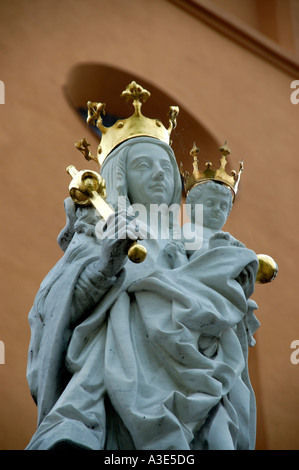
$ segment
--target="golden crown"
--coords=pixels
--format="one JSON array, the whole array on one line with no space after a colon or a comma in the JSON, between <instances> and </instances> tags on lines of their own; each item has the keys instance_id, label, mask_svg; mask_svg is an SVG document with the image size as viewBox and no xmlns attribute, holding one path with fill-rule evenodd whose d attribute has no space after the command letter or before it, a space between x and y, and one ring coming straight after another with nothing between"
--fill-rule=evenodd
<instances>
[{"instance_id":1,"label":"golden crown","mask_svg":"<svg viewBox=\"0 0 299 470\"><path fill-rule=\"evenodd\" d=\"M172 131L176 126L176 118L180 109L176 106L170 106L168 114L169 116L169 126L167 130L159 119L151 119L144 116L141 111L142 104L150 97L150 93L145 89L134 81L132 81L121 94L127 101L132 99L134 110L133 115L128 118L119 120L112 127L104 127L102 117L105 113L106 103L90 102L87 103L88 110L87 123L95 125L101 132L101 140L97 150L97 157L93 156L88 148L89 146L85 138L78 141L75 145L84 155L87 160L93 159L97 161L101 166L105 159L116 146L129 139L140 136L147 136L156 138L171 145L170 136Z\"/></svg>"},{"instance_id":2,"label":"golden crown","mask_svg":"<svg viewBox=\"0 0 299 470\"><path fill-rule=\"evenodd\" d=\"M180 171L183 178L184 186L186 194L196 185L209 181L214 181L225 185L231 189L233 194L233 201L234 201L238 188L241 174L244 168L243 162L239 162L240 166L238 174L235 170L231 170L231 174L228 174L225 169L227 164L226 156L231 154L226 142L223 146L219 147L221 153L220 166L217 170L212 170L212 163L208 161L205 165L206 169L201 172L198 168L198 155L200 150L194 142L190 154L193 158L193 173L190 175L188 171L184 172L182 162L180 165Z\"/></svg>"}]
</instances>

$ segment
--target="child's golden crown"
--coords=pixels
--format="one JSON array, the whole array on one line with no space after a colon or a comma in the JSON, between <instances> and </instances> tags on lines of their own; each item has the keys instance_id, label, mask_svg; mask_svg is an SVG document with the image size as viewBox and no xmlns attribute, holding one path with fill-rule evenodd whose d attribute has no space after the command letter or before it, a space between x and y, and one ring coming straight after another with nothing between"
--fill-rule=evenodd
<instances>
[{"instance_id":1,"label":"child's golden crown","mask_svg":"<svg viewBox=\"0 0 299 470\"><path fill-rule=\"evenodd\" d=\"M151 119L144 116L141 111L142 104L150 97L150 93L145 89L133 80L120 95L127 100L132 100L134 109L133 115L128 118L119 120L112 127L104 127L102 117L105 113L106 103L91 102L87 102L88 112L87 122L96 126L102 132L101 141L97 150L97 157L94 157L89 151L86 139L82 139L76 143L77 148L82 151L87 159L92 158L102 165L105 159L116 146L129 139L140 136L147 136L156 138L171 145L170 136L172 131L176 126L176 118L180 109L176 106L170 106L168 114L169 116L169 126L167 130L159 119Z\"/></svg>"},{"instance_id":2,"label":"child's golden crown","mask_svg":"<svg viewBox=\"0 0 299 470\"><path fill-rule=\"evenodd\" d=\"M243 171L243 162L240 162L240 166L238 174L234 169L229 175L225 170L227 162L226 156L230 154L230 150L226 143L218 149L221 151L220 166L217 170L212 169L212 163L208 161L205 165L206 169L201 172L198 168L198 157L199 149L194 142L194 145L189 154L193 157L193 173L190 175L188 171L184 172L182 162L180 165L180 171L183 177L184 186L186 194L196 185L209 181L214 181L228 186L232 191L234 201L238 188L241 174Z\"/></svg>"}]
</instances>

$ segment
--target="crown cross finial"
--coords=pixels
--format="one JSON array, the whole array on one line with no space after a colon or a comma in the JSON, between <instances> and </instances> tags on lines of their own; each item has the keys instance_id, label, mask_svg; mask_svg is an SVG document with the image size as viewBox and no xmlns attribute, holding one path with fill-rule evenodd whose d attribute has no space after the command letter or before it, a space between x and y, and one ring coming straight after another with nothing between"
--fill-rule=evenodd
<instances>
[{"instance_id":1,"label":"crown cross finial","mask_svg":"<svg viewBox=\"0 0 299 470\"><path fill-rule=\"evenodd\" d=\"M224 145L220 146L219 149L221 153L222 156L220 160L220 164L222 169L225 170L225 169L227 162L226 156L230 154L231 153L229 148L227 145L227 141L225 141Z\"/></svg>"},{"instance_id":2,"label":"crown cross finial","mask_svg":"<svg viewBox=\"0 0 299 470\"><path fill-rule=\"evenodd\" d=\"M141 100L144 104L146 101L150 96L150 92L145 89L134 81L132 81L121 94L121 97L124 97L127 101L131 99L133 101L133 105L135 110L135 115L140 117L141 113L141 107L142 105Z\"/></svg>"},{"instance_id":3,"label":"crown cross finial","mask_svg":"<svg viewBox=\"0 0 299 470\"><path fill-rule=\"evenodd\" d=\"M168 130L169 134L170 134L172 130L176 128L177 124L177 123L176 119L179 113L179 107L177 106L171 106L170 105L168 114L169 116L169 123L170 125Z\"/></svg>"},{"instance_id":4,"label":"crown cross finial","mask_svg":"<svg viewBox=\"0 0 299 470\"><path fill-rule=\"evenodd\" d=\"M197 147L195 142L194 141L192 149L190 151L190 155L197 159L197 155L198 155L200 151L199 147Z\"/></svg>"},{"instance_id":5,"label":"crown cross finial","mask_svg":"<svg viewBox=\"0 0 299 470\"><path fill-rule=\"evenodd\" d=\"M86 160L93 160L97 162L97 158L91 153L90 148L89 150L90 145L87 141L86 138L82 138L75 143L76 148L83 154Z\"/></svg>"},{"instance_id":6,"label":"crown cross finial","mask_svg":"<svg viewBox=\"0 0 299 470\"><path fill-rule=\"evenodd\" d=\"M148 91L140 85L139 85L134 81L132 81L121 94L121 97L125 97L126 100L132 99L133 101L137 100L137 101L141 100L144 102L151 96L150 92Z\"/></svg>"},{"instance_id":7,"label":"crown cross finial","mask_svg":"<svg viewBox=\"0 0 299 470\"><path fill-rule=\"evenodd\" d=\"M88 101L87 106L88 110L87 123L96 126L103 133L107 132L105 126L103 126L101 114L105 115L105 108L106 104L105 103L101 103Z\"/></svg>"},{"instance_id":8,"label":"crown cross finial","mask_svg":"<svg viewBox=\"0 0 299 470\"><path fill-rule=\"evenodd\" d=\"M190 154L193 158L193 171L198 171L198 159L197 157L200 151L200 150L196 145L194 141L193 145L192 150L191 148Z\"/></svg>"},{"instance_id":9,"label":"crown cross finial","mask_svg":"<svg viewBox=\"0 0 299 470\"><path fill-rule=\"evenodd\" d=\"M226 142L225 140L224 145L220 146L219 149L222 155L226 156L230 154L231 152L227 144L227 140Z\"/></svg>"}]
</instances>

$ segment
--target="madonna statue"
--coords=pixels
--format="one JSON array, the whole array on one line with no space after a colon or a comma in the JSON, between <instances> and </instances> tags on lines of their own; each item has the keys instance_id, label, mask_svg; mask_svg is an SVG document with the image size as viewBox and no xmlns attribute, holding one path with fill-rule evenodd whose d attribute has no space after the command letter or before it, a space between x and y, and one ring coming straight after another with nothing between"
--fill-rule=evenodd
<instances>
[{"instance_id":1,"label":"madonna statue","mask_svg":"<svg viewBox=\"0 0 299 470\"><path fill-rule=\"evenodd\" d=\"M58 240L64 254L41 284L29 316L32 335L29 348L27 377L31 393L38 407L38 427L26 449L36 450L61 449L128 450L255 449L256 412L255 401L248 373L248 347L254 344L253 335L259 324L254 315L256 304L250 299L258 266L256 254L242 245L231 244L220 237L206 249L190 256L186 254L184 263L175 266L167 248L180 230L177 219L168 216L172 206L180 204L182 187L180 174L172 148L157 138L149 136L134 136L118 144L104 160L100 170L107 186L107 201L116 212L99 231L99 214L91 207L79 207L69 197L65 202L67 223ZM148 249L144 263L134 264L127 258L127 249L132 240L137 240ZM253 272L249 292L240 281L240 274L248 265ZM144 207L138 215L130 213L129 207Z\"/></svg>"}]
</instances>

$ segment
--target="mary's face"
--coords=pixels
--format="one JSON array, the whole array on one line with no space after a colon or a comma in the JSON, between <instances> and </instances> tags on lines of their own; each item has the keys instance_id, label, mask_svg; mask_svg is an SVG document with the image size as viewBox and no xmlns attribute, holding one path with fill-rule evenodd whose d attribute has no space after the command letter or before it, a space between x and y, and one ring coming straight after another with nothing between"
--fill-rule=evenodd
<instances>
[{"instance_id":1,"label":"mary's face","mask_svg":"<svg viewBox=\"0 0 299 470\"><path fill-rule=\"evenodd\" d=\"M172 201L174 190L174 171L168 153L160 146L156 144L146 143L137 143L130 148L127 158L127 176L128 194L131 204L143 204L147 209L152 204L160 204L164 203L170 205Z\"/></svg>"}]
</instances>

